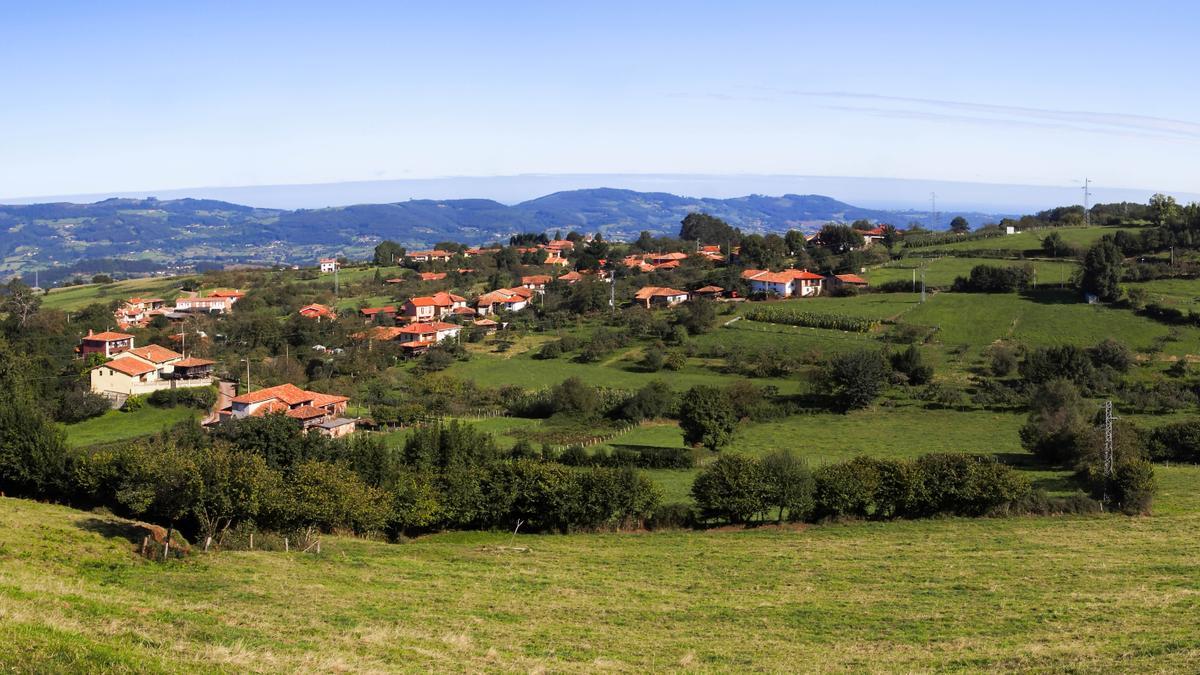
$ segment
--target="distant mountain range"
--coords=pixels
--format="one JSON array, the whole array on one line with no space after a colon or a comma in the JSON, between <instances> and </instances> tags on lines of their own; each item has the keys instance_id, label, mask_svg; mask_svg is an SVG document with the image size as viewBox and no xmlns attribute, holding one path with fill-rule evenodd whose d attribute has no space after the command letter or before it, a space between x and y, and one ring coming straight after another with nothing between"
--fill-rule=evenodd
<instances>
[{"instance_id":1,"label":"distant mountain range","mask_svg":"<svg viewBox=\"0 0 1200 675\"><path fill-rule=\"evenodd\" d=\"M184 198L173 200L115 198L89 204L57 203L0 206L0 274L25 273L41 267L83 272L113 270L123 261L144 268L166 269L201 265L303 263L331 253L363 258L381 239L391 239L409 247L426 247L440 241L479 243L502 241L519 232L564 231L601 232L609 239L634 239L643 229L659 235L677 235L680 221L690 212L705 211L749 232L781 232L791 229L813 230L825 222L864 219L903 226L914 220L929 224L929 213L861 208L821 195L748 196L723 199L683 197L667 193L600 188L563 191L511 205L484 199L425 200L293 210L258 208L214 200ZM1003 217L999 214L947 212L938 216L942 226L960 214L975 226Z\"/></svg>"}]
</instances>

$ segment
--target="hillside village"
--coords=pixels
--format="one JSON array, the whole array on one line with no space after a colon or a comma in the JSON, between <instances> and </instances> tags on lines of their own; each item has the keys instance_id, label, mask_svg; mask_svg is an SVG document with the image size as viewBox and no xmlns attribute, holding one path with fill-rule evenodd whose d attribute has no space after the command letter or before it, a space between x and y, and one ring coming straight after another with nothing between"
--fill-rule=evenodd
<instances>
[{"instance_id":1,"label":"hillside village","mask_svg":"<svg viewBox=\"0 0 1200 675\"><path fill-rule=\"evenodd\" d=\"M131 279L34 291L15 281L3 286L5 357L26 365L0 368L34 437L60 448L70 476L6 473L5 493L34 495L168 526L181 543L148 548L148 557L247 549L253 541L339 541L335 535L400 541L465 530L522 532L697 531L931 519L1116 519L1178 509L1180 490L1196 478L1195 410L1200 409L1199 259L1185 241L1200 224L1196 207L1093 206L1094 225L1081 224L1077 206L983 228L934 232L869 223L831 223L816 234L747 235L713 217L695 213L681 222L679 236L610 241L596 233L527 233L483 247L446 241L416 252L382 240L370 260L351 260L330 250L307 267L213 271L187 277ZM888 475L900 492L882 490Z\"/></svg>"}]
</instances>

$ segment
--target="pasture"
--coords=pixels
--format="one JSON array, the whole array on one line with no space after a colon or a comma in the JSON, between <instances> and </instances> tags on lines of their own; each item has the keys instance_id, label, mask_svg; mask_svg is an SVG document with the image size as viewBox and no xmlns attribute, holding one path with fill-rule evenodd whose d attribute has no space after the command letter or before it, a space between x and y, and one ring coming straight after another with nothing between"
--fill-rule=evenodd
<instances>
[{"instance_id":1,"label":"pasture","mask_svg":"<svg viewBox=\"0 0 1200 675\"><path fill-rule=\"evenodd\" d=\"M321 553L223 552L165 564L144 561L131 553L138 533L111 516L12 499L0 499L0 668L62 672L218 670L222 671L547 670L570 672L785 670L925 671L929 670L1190 671L1200 657L1200 638L1192 628L1200 599L1200 505L1193 490L1200 468L1160 468L1164 491L1154 517L1091 516L855 523L779 529L529 536L506 533L445 533L394 544L327 536Z\"/></svg>"}]
</instances>

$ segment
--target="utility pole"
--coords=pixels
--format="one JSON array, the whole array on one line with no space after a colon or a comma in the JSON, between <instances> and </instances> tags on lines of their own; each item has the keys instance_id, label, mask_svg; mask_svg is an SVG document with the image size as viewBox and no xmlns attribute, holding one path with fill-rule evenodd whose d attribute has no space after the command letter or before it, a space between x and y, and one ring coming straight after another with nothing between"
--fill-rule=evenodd
<instances>
[{"instance_id":1,"label":"utility pole","mask_svg":"<svg viewBox=\"0 0 1200 675\"><path fill-rule=\"evenodd\" d=\"M936 192L930 192L931 202L931 230L936 231L938 223L936 204Z\"/></svg>"},{"instance_id":2,"label":"utility pole","mask_svg":"<svg viewBox=\"0 0 1200 675\"><path fill-rule=\"evenodd\" d=\"M334 269L335 291L335 297L339 297L339 276L338 276L340 265L335 264Z\"/></svg>"},{"instance_id":3,"label":"utility pole","mask_svg":"<svg viewBox=\"0 0 1200 675\"><path fill-rule=\"evenodd\" d=\"M926 267L922 266L921 271L921 300L920 300L922 304L926 302L926 287L925 272L925 268Z\"/></svg>"},{"instance_id":4,"label":"utility pole","mask_svg":"<svg viewBox=\"0 0 1200 675\"><path fill-rule=\"evenodd\" d=\"M1089 189L1090 183L1090 179L1085 177L1084 185L1082 189L1083 193L1083 199L1085 215L1085 226L1090 226L1090 196L1092 196Z\"/></svg>"}]
</instances>

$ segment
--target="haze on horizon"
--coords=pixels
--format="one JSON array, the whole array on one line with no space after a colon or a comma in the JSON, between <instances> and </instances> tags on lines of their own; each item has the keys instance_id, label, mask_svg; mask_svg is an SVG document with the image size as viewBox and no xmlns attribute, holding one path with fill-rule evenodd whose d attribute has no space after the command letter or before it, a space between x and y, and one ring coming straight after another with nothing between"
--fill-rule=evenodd
<instances>
[{"instance_id":1,"label":"haze on horizon","mask_svg":"<svg viewBox=\"0 0 1200 675\"><path fill-rule=\"evenodd\" d=\"M0 43L0 85L11 99L0 110L0 196L114 194L132 191L528 175L849 176L1066 187L1088 175L1100 186L1195 194L1195 166L1200 156L1200 93L1188 86L1200 49L1191 32L1200 8L1174 3L1009 3L984 7L935 1L902 7L862 2L828 4L767 2L704 6L694 3L624 3L414 6L377 2L321 4L264 2L215 10L133 2L114 8L81 3L6 7Z\"/></svg>"}]
</instances>

